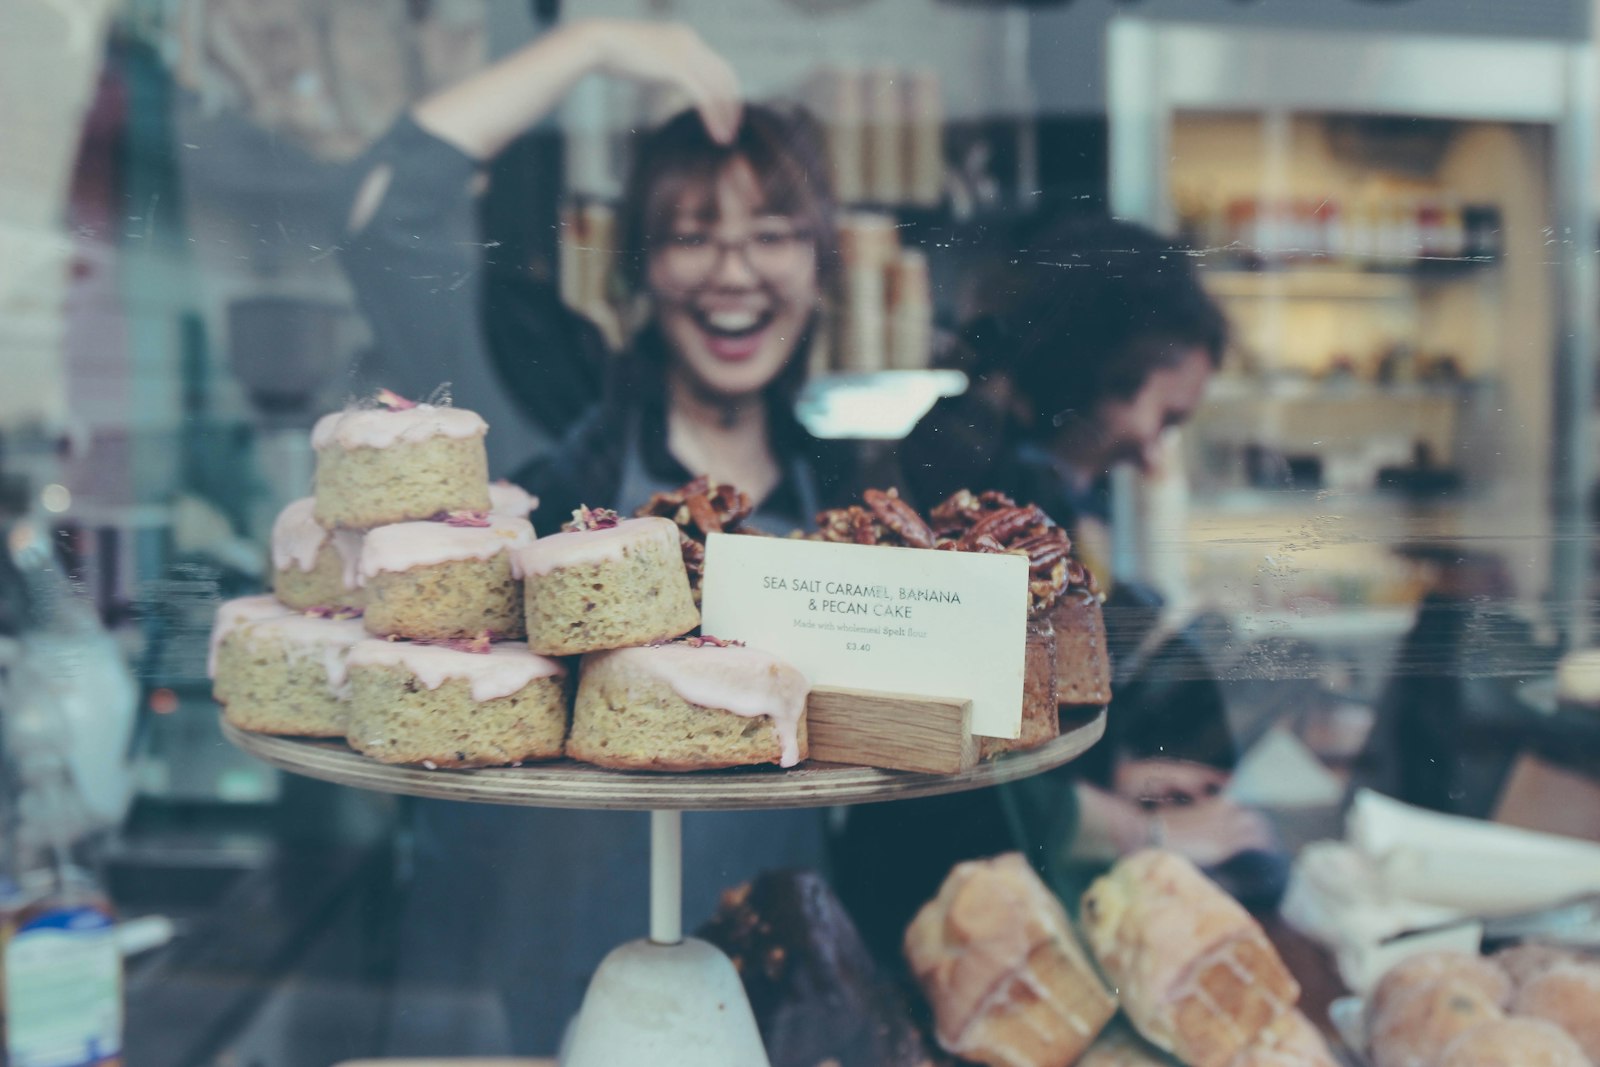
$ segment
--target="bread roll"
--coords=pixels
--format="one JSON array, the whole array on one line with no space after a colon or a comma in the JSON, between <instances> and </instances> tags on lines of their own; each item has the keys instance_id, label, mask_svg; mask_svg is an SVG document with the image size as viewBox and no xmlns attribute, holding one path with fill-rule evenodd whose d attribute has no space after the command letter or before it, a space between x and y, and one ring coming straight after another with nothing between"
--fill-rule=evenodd
<instances>
[{"instance_id":1,"label":"bread roll","mask_svg":"<svg viewBox=\"0 0 1600 1067\"><path fill-rule=\"evenodd\" d=\"M1306 1016L1297 1009L1283 1015L1261 1035L1257 1042L1239 1055L1230 1067L1340 1067L1321 1034Z\"/></svg>"},{"instance_id":2,"label":"bread roll","mask_svg":"<svg viewBox=\"0 0 1600 1067\"><path fill-rule=\"evenodd\" d=\"M1434 1067L1446 1046L1457 1037L1483 1024L1504 1018L1498 1001L1479 984L1466 977L1437 977L1417 989L1391 998L1380 1011L1371 1014L1371 1052L1375 1067Z\"/></svg>"},{"instance_id":3,"label":"bread roll","mask_svg":"<svg viewBox=\"0 0 1600 1067\"><path fill-rule=\"evenodd\" d=\"M1479 956L1452 950L1439 950L1419 953L1406 958L1388 970L1373 991L1368 1001L1368 1017L1376 1021L1389 1010L1391 1006L1446 979L1451 979L1476 988L1499 1007L1508 1006L1512 993L1512 983L1506 972L1494 962Z\"/></svg>"},{"instance_id":4,"label":"bread roll","mask_svg":"<svg viewBox=\"0 0 1600 1067\"><path fill-rule=\"evenodd\" d=\"M1102 969L1119 991L1126 1014L1145 1038L1194 1067L1226 1067L1296 1003L1300 989L1253 918L1182 856L1149 849L1126 857L1085 892L1082 915L1085 932Z\"/></svg>"},{"instance_id":5,"label":"bread roll","mask_svg":"<svg viewBox=\"0 0 1600 1067\"><path fill-rule=\"evenodd\" d=\"M1490 959L1505 972L1515 987L1519 989L1529 983L1532 979L1558 965L1584 962L1587 958L1573 950L1557 946L1529 942L1509 947L1494 954Z\"/></svg>"},{"instance_id":6,"label":"bread roll","mask_svg":"<svg viewBox=\"0 0 1600 1067\"><path fill-rule=\"evenodd\" d=\"M904 950L912 972L934 1010L938 1041L950 1052L966 1060L995 1067L1064 1067L1077 1061L1115 1012L1117 1002L1102 984L1071 931L1065 911L1019 853L956 865L934 899L920 910L905 934Z\"/></svg>"},{"instance_id":7,"label":"bread roll","mask_svg":"<svg viewBox=\"0 0 1600 1067\"><path fill-rule=\"evenodd\" d=\"M1571 1037L1555 1025L1538 1019L1512 1018L1487 1023L1465 1032L1450 1042L1436 1061L1438 1067L1591 1067L1590 1061Z\"/></svg>"},{"instance_id":8,"label":"bread roll","mask_svg":"<svg viewBox=\"0 0 1600 1067\"><path fill-rule=\"evenodd\" d=\"M1560 1027L1568 1033L1591 1061L1600 1062L1600 964L1566 962L1555 964L1531 978L1519 991L1513 1003L1513 1014L1546 1020Z\"/></svg>"}]
</instances>

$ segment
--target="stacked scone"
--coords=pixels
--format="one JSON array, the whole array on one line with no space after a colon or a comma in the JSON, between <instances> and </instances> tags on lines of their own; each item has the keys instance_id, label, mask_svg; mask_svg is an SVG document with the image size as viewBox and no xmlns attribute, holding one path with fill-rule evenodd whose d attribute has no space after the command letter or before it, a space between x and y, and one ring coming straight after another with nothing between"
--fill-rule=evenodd
<instances>
[{"instance_id":1,"label":"stacked scone","mask_svg":"<svg viewBox=\"0 0 1600 1067\"><path fill-rule=\"evenodd\" d=\"M582 508L560 532L518 549L517 562L524 577L528 647L547 656L582 656L567 754L575 759L617 769L679 771L768 763L791 767L806 757L804 709L810 686L797 669L762 651L704 636L673 641L700 625L675 522L656 515L623 520L610 511Z\"/></svg>"},{"instance_id":2,"label":"stacked scone","mask_svg":"<svg viewBox=\"0 0 1600 1067\"><path fill-rule=\"evenodd\" d=\"M344 737L354 749L383 762L452 768L503 765L562 756L626 769L685 770L768 762L791 766L805 757L804 707L809 687L800 672L765 653L705 637L672 642L700 625L675 523L659 516L620 521L612 513L581 509L563 532L538 541L527 516L538 502L514 486L487 483L483 420L469 410L408 403L385 392L376 405L328 415L312 431L317 460L315 494L284 509L273 529L274 596L244 598L221 606L213 635L212 677L229 721L246 730L299 736ZM583 656L570 747L567 669L563 657Z\"/></svg>"},{"instance_id":3,"label":"stacked scone","mask_svg":"<svg viewBox=\"0 0 1600 1067\"><path fill-rule=\"evenodd\" d=\"M290 504L273 524L272 551L275 596L245 598L222 605L214 628L211 675L229 721L246 730L303 736L345 737L353 747L383 761L458 766L502 764L561 756L568 722L563 665L532 653L523 644L522 589L513 551L535 540L527 514L536 503L518 488L487 484L483 419L466 409L411 404L381 393L378 406L346 410L322 418L311 434L317 458L315 495Z\"/></svg>"}]
</instances>

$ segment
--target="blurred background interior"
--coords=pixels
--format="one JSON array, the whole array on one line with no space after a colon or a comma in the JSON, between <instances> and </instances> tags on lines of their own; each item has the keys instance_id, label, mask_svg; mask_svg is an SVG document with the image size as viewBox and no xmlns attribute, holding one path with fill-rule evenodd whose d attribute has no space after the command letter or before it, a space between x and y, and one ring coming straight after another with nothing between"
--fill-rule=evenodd
<instances>
[{"instance_id":1,"label":"blurred background interior","mask_svg":"<svg viewBox=\"0 0 1600 1067\"><path fill-rule=\"evenodd\" d=\"M816 434L894 440L939 395L964 385L941 370L940 340L972 314L974 268L1042 211L1107 211L1176 235L1227 312L1235 337L1205 402L1157 476L1117 476L1105 557L1114 573L1161 591L1166 630L1189 632L1221 686L1243 761L1241 795L1273 812L1288 845L1337 834L1353 779L1428 808L1600 837L1600 718L1576 716L1555 699L1556 659L1592 642L1597 301L1596 22L1589 0L1040 0L410 0L11 0L0 7L0 518L10 556L0 608L0 667L40 631L104 668L63 687L102 750L76 753L113 903L122 918L159 917L134 933L128 972L128 1064L320 1064L383 1051L395 984L389 937L409 861L399 801L282 776L222 742L204 668L215 601L261 589L271 518L310 484L309 424L383 371L334 255L345 223L332 184L411 102L484 66L555 22L596 15L680 19L731 60L751 98L803 99L823 121L843 202L844 310L835 342L815 358L802 416ZM617 337L606 285L629 130L664 113L639 89L593 80L496 161L483 231ZM542 442L496 431L502 469ZM1559 790L1568 825L1554 826L1543 790ZM439 987L440 1002L488 993Z\"/></svg>"}]
</instances>

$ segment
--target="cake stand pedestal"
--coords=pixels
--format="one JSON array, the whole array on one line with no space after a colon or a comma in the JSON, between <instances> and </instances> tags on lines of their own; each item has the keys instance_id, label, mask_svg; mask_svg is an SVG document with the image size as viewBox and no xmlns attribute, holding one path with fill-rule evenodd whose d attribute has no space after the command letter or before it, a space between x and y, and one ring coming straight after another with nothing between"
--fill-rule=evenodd
<instances>
[{"instance_id":1,"label":"cake stand pedestal","mask_svg":"<svg viewBox=\"0 0 1600 1067\"><path fill-rule=\"evenodd\" d=\"M541 807L649 811L651 815L650 938L625 944L607 955L591 982L562 1063L568 1067L769 1067L752 1011L731 961L713 945L682 935L682 813L687 810L750 810L866 803L954 793L1021 779L1064 765L1092 747L1105 732L1103 708L1080 719L1065 721L1060 737L1036 749L1008 755L954 775L936 775L810 762L789 771L771 767L675 774L613 771L565 760L522 767L473 770L432 770L376 763L338 742L276 737L240 731L223 720L222 731L232 744L283 770L358 788L433 798Z\"/></svg>"}]
</instances>

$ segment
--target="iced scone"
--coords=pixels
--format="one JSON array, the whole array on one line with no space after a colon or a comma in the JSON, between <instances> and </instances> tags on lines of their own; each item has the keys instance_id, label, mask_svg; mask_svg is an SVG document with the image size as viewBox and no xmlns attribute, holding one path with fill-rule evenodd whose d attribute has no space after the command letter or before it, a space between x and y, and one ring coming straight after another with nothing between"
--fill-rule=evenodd
<instances>
[{"instance_id":1,"label":"iced scone","mask_svg":"<svg viewBox=\"0 0 1600 1067\"><path fill-rule=\"evenodd\" d=\"M274 595L288 606L301 610L323 607L361 608L364 600L358 568L362 534L357 530L328 530L315 520L315 498L307 497L291 503L277 517L272 528L271 543Z\"/></svg>"},{"instance_id":2,"label":"iced scone","mask_svg":"<svg viewBox=\"0 0 1600 1067\"><path fill-rule=\"evenodd\" d=\"M208 651L207 673L213 684L213 696L218 702L227 703L229 685L240 673L248 647L244 639L245 632L252 626L266 620L298 614L271 595L258 595L227 600L219 605L214 616Z\"/></svg>"},{"instance_id":3,"label":"iced scone","mask_svg":"<svg viewBox=\"0 0 1600 1067\"><path fill-rule=\"evenodd\" d=\"M229 655L219 661L217 684L227 721L242 729L269 734L317 737L341 737L345 732L347 717L346 656L352 645L368 638L359 620L292 614L263 620L237 629L229 638Z\"/></svg>"},{"instance_id":4,"label":"iced scone","mask_svg":"<svg viewBox=\"0 0 1600 1067\"><path fill-rule=\"evenodd\" d=\"M418 763L440 767L481 767L555 758L562 754L568 719L564 666L530 652L519 642L483 643L481 650L369 639L358 644L349 655L352 695L347 741L358 751L384 763Z\"/></svg>"},{"instance_id":5,"label":"iced scone","mask_svg":"<svg viewBox=\"0 0 1600 1067\"><path fill-rule=\"evenodd\" d=\"M622 770L686 771L767 763L790 768L807 756L805 709L810 684L798 670L764 651L703 638L691 638L681 642L595 653L583 658L567 752L572 758Z\"/></svg>"},{"instance_id":6,"label":"iced scone","mask_svg":"<svg viewBox=\"0 0 1600 1067\"><path fill-rule=\"evenodd\" d=\"M562 532L542 538L519 551L518 559L524 577L528 646L542 655L568 655L648 644L680 636L700 624L680 549L678 527L669 519L654 517L621 520L612 512L583 508Z\"/></svg>"},{"instance_id":7,"label":"iced scone","mask_svg":"<svg viewBox=\"0 0 1600 1067\"><path fill-rule=\"evenodd\" d=\"M516 551L534 544L534 530L527 520L480 514L458 517L445 522L411 522L379 527L368 532L362 548L360 570L366 592L365 623L370 634L432 640L470 639L488 631L494 638L523 637L521 572L516 561Z\"/></svg>"},{"instance_id":8,"label":"iced scone","mask_svg":"<svg viewBox=\"0 0 1600 1067\"><path fill-rule=\"evenodd\" d=\"M315 519L325 527L363 529L431 517L454 511L487 511L490 507L484 439L488 425L472 410L409 404L390 395L387 407L351 409L326 415L316 423L311 436L317 459L315 482Z\"/></svg>"}]
</instances>

